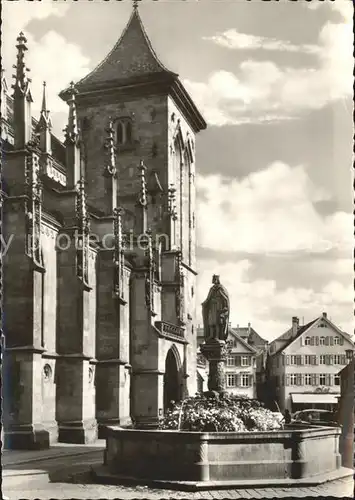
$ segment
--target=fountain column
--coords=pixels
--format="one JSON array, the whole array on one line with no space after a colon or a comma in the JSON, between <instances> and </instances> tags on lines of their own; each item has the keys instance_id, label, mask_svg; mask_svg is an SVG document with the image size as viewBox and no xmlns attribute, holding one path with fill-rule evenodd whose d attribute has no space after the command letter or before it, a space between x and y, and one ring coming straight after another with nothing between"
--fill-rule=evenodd
<instances>
[{"instance_id":1,"label":"fountain column","mask_svg":"<svg viewBox=\"0 0 355 500\"><path fill-rule=\"evenodd\" d=\"M228 292L220 282L219 276L214 275L212 279L213 284L208 294L207 299L203 302L202 307L205 341L201 346L201 353L205 356L209 363L209 367L208 388L210 392L221 394L225 391L225 365L227 354L227 348L226 341L228 336L229 314L230 308Z\"/></svg>"}]
</instances>

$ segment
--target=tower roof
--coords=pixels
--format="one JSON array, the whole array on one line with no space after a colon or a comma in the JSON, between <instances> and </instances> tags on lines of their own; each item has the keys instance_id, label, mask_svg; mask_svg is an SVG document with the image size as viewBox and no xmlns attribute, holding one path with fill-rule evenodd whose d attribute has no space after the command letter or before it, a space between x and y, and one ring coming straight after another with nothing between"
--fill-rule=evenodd
<instances>
[{"instance_id":1,"label":"tower roof","mask_svg":"<svg viewBox=\"0 0 355 500\"><path fill-rule=\"evenodd\" d=\"M152 74L163 73L173 76L178 76L167 69L159 60L153 49L150 41L145 30L137 8L134 8L128 23L121 36L111 51L101 63L88 75L79 81L76 85L78 89L82 86L98 85L102 83L107 83L111 81L126 80L133 78L142 77Z\"/></svg>"},{"instance_id":2,"label":"tower roof","mask_svg":"<svg viewBox=\"0 0 355 500\"><path fill-rule=\"evenodd\" d=\"M153 49L145 30L138 11L136 3L127 25L118 41L107 56L92 72L75 84L79 97L96 99L98 93L110 95L112 91L120 92L124 95L147 92L152 92L156 93L165 92L169 93L189 122L195 132L205 129L207 124L180 81L177 74L169 70L161 63ZM70 87L59 93L62 99L66 101L70 98Z\"/></svg>"}]
</instances>

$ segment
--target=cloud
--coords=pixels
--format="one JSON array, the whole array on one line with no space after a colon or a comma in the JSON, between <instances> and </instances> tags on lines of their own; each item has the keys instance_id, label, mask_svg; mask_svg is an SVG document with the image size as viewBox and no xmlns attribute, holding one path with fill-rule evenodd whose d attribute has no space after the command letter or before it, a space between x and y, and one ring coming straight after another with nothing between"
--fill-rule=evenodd
<instances>
[{"instance_id":1,"label":"cloud","mask_svg":"<svg viewBox=\"0 0 355 500\"><path fill-rule=\"evenodd\" d=\"M305 112L322 108L330 102L352 96L353 80L352 74L353 64L352 48L353 44L352 24L349 15L349 4L339 1L339 6L334 7L341 16L342 23L327 22L319 32L318 46L299 46L303 50L313 51L317 58L317 65L313 68L280 67L275 62L247 59L240 64L236 73L220 70L211 74L206 82L196 82L185 80L185 85L211 125L237 125L247 123L259 123L298 118ZM272 46L274 50L296 51L297 46L280 41L240 33L230 30L221 35L215 35L214 40L231 48L239 47L260 50L264 41L264 48Z\"/></svg>"},{"instance_id":2,"label":"cloud","mask_svg":"<svg viewBox=\"0 0 355 500\"><path fill-rule=\"evenodd\" d=\"M279 254L287 252L324 253L332 249L344 252L350 252L352 247L352 217L350 213L338 212L322 217L315 208L314 203L332 198L327 192L312 183L305 168L301 166L293 168L281 162L275 162L263 170L252 174L241 180L235 179L225 179L219 174L197 177L198 198L197 223L198 246L220 252L226 251L243 252L257 254Z\"/></svg>"},{"instance_id":3,"label":"cloud","mask_svg":"<svg viewBox=\"0 0 355 500\"><path fill-rule=\"evenodd\" d=\"M16 39L20 31L24 32L27 39L28 52L26 54L26 64L30 69L29 77L32 77L31 89L34 100L32 108L34 116L38 115L40 110L42 93L42 82L47 81L47 98L48 106L52 114L59 113L52 121L56 126L56 132L60 132L65 125L63 118L67 112L67 105L58 97L58 93L69 84L71 80L79 79L90 71L89 60L82 52L78 45L68 42L63 36L52 30L48 30L40 39L36 39L29 30L29 25L32 20L42 20L47 22L51 16L62 17L67 13L69 5L65 3L55 3L51 0L44 0L40 2L3 2L3 45L2 49L3 65L8 83L13 72L11 68L16 62Z\"/></svg>"},{"instance_id":4,"label":"cloud","mask_svg":"<svg viewBox=\"0 0 355 500\"><path fill-rule=\"evenodd\" d=\"M203 39L211 41L220 46L231 49L252 50L261 49L259 50L296 52L302 52L312 54L317 54L319 51L319 47L315 45L304 44L296 45L286 40L280 40L273 38L263 37L250 34L241 33L234 29L230 29L216 35L208 37L203 37Z\"/></svg>"}]
</instances>

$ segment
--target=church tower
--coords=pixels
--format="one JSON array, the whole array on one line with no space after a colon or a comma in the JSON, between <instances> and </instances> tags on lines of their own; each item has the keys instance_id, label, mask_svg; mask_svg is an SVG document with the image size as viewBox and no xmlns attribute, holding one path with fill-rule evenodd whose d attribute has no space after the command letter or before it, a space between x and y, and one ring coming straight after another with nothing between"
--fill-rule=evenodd
<instances>
[{"instance_id":1,"label":"church tower","mask_svg":"<svg viewBox=\"0 0 355 500\"><path fill-rule=\"evenodd\" d=\"M196 243L195 224L195 135L206 127L206 123L175 73L166 68L158 58L145 31L138 9L135 5L127 26L109 54L91 73L75 84L78 122L81 133L88 206L101 222L112 216L115 205L112 200L113 193L117 191L117 206L123 209L122 225L128 246L127 251L137 267L131 271L130 335L131 375L132 413L143 417L153 425L153 414L164 411L160 402L155 410L140 407L139 395L155 386L157 392L161 393L160 386L164 385L164 399L176 399L165 365L167 353L150 352L145 354L161 361L148 369L149 362L140 360L140 353L145 346L152 350L152 336L174 339L176 352L181 351L178 383L178 390L180 397L187 393L196 393L196 335L195 312L196 266L195 247ZM142 253L136 241L148 230L153 257L159 255L159 263L153 264L161 274L154 277L156 291L151 293L156 296L153 315L142 316L140 304L145 300L147 281L143 287L144 265L138 256ZM107 169L107 129L109 136L112 169ZM66 102L70 97L70 88L59 94ZM146 320L153 331L148 333ZM168 341L166 349L172 347ZM154 377L149 370L154 370Z\"/></svg>"}]
</instances>

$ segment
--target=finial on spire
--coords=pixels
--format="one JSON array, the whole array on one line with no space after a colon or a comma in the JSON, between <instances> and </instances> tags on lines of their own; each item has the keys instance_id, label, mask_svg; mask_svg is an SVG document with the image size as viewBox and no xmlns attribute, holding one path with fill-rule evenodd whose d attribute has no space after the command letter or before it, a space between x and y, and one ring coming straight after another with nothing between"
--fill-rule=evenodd
<instances>
[{"instance_id":1,"label":"finial on spire","mask_svg":"<svg viewBox=\"0 0 355 500\"><path fill-rule=\"evenodd\" d=\"M137 11L138 7L138 2L141 0L133 0L133 7L134 11Z\"/></svg>"},{"instance_id":2,"label":"finial on spire","mask_svg":"<svg viewBox=\"0 0 355 500\"><path fill-rule=\"evenodd\" d=\"M138 168L139 172L140 180L140 189L138 201L140 205L144 206L148 205L147 204L146 180L145 177L146 167L142 159Z\"/></svg>"}]
</instances>

